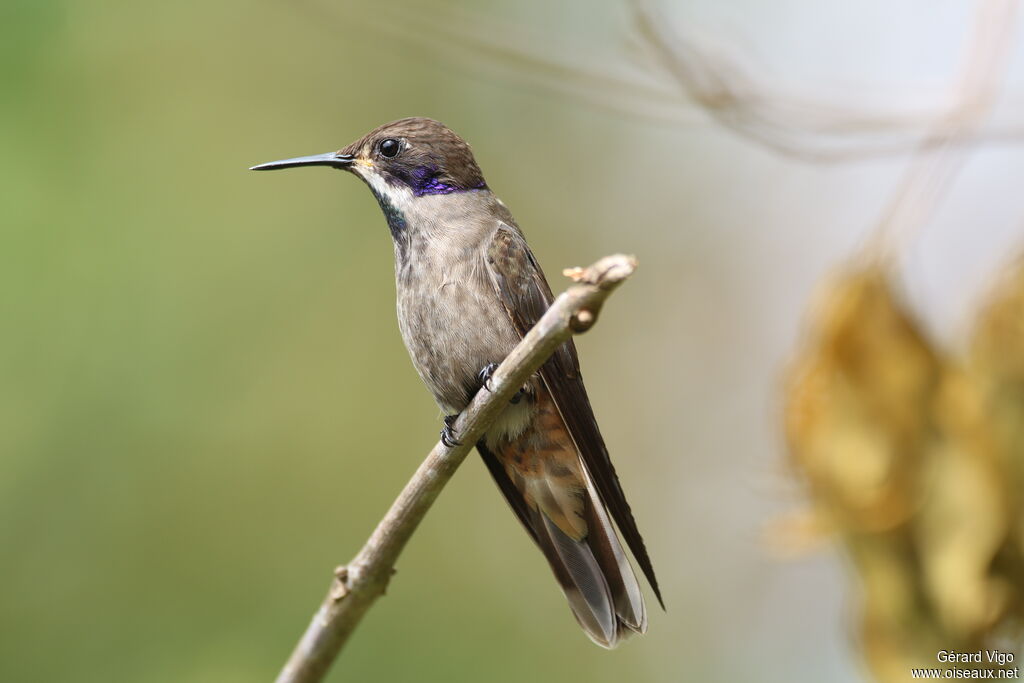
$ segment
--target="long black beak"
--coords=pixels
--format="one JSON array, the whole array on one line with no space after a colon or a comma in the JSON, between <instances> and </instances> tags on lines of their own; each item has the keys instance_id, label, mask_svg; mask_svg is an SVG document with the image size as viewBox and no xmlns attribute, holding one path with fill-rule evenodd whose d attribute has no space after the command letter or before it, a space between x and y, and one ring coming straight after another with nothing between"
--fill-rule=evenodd
<instances>
[{"instance_id":1,"label":"long black beak","mask_svg":"<svg viewBox=\"0 0 1024 683\"><path fill-rule=\"evenodd\" d=\"M337 152L294 158L270 162L254 166L249 169L258 171L265 170L274 170L305 166L327 166L338 169L348 169L354 161L354 155L344 154Z\"/></svg>"}]
</instances>

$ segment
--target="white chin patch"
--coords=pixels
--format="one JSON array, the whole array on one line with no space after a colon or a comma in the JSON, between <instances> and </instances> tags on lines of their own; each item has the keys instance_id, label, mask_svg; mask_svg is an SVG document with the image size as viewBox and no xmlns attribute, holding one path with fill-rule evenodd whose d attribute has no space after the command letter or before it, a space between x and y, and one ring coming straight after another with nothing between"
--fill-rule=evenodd
<instances>
[{"instance_id":1,"label":"white chin patch","mask_svg":"<svg viewBox=\"0 0 1024 683\"><path fill-rule=\"evenodd\" d=\"M396 208L400 210L413 200L412 190L404 185L388 183L376 170L368 166L356 165L353 170L364 179L374 192L380 196L385 197Z\"/></svg>"}]
</instances>

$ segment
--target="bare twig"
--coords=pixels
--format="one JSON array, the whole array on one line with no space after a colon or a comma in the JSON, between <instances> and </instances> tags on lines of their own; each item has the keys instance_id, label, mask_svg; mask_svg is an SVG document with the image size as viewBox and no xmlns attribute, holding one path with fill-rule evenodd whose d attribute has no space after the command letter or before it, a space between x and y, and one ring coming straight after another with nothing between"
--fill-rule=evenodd
<instances>
[{"instance_id":1,"label":"bare twig","mask_svg":"<svg viewBox=\"0 0 1024 683\"><path fill-rule=\"evenodd\" d=\"M976 140L1002 85L1015 32L1018 0L979 0L972 39L965 47L962 69L955 87L954 98L956 105L945 119L937 122L922 142L903 178L892 195L873 238L871 249L884 258L895 258L900 252L902 247L930 218L969 157L972 142Z\"/></svg>"},{"instance_id":2,"label":"bare twig","mask_svg":"<svg viewBox=\"0 0 1024 683\"><path fill-rule=\"evenodd\" d=\"M356 557L347 565L338 568L327 595L277 679L277 683L309 683L320 681L364 615L385 590L399 555L432 504L460 464L515 393L555 350L573 334L583 332L593 325L604 301L613 289L632 274L636 266L635 259L620 254L603 258L588 268L571 272L574 283L554 303L493 374L489 390L481 390L453 425L459 444L450 448L438 441Z\"/></svg>"},{"instance_id":3,"label":"bare twig","mask_svg":"<svg viewBox=\"0 0 1024 683\"><path fill-rule=\"evenodd\" d=\"M832 103L822 99L787 92L777 86L766 87L764 75L750 75L730 53L709 49L696 33L677 31L652 7L651 0L631 0L635 23L653 57L675 81L683 92L723 126L748 139L784 155L811 161L840 161L897 154L909 151L973 146L983 142L1010 142L1021 139L1024 129L1017 123L985 130L975 124L972 136L935 134L936 129L948 130L952 120L961 120L964 115L963 100L956 101L948 111L911 114ZM1009 13L1001 7L987 7L979 29L994 38L1012 29L1012 23L1000 28L985 20L990 16ZM981 63L1000 60L999 49L978 52L976 42L969 54Z\"/></svg>"},{"instance_id":4,"label":"bare twig","mask_svg":"<svg viewBox=\"0 0 1024 683\"><path fill-rule=\"evenodd\" d=\"M838 100L817 95L800 86L790 87L760 67L749 67L740 49L726 45L698 29L673 26L653 0L626 0L633 17L634 35L627 36L645 51L640 64L607 58L607 50L581 55L565 49L560 36L450 2L434 2L419 9L407 3L345 3L346 21L361 20L370 31L433 53L450 67L491 82L497 79L583 103L614 113L668 126L699 125L708 117L747 140L788 157L815 163L836 163L904 155L925 148L1024 143L1024 126L1020 122L1021 98L1011 98L1000 116L977 127L971 137L956 136L942 140L931 133L961 111L940 92L900 88L900 100L916 104L900 106L873 103L872 93L851 93ZM311 12L339 12L337 0L304 0L301 6ZM329 30L338 23L336 19L318 20L317 25Z\"/></svg>"}]
</instances>

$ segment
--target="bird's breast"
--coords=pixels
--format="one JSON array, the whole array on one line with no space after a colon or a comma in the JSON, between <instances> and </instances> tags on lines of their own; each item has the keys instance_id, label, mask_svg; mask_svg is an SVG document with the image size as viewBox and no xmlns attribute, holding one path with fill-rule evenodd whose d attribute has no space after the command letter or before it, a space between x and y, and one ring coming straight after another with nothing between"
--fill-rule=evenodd
<instances>
[{"instance_id":1,"label":"bird's breast","mask_svg":"<svg viewBox=\"0 0 1024 683\"><path fill-rule=\"evenodd\" d=\"M397 305L400 330L416 370L443 410L450 415L462 411L479 387L478 374L488 363L500 363L520 339L494 290L481 249L457 245L433 244L412 251L403 267L397 272Z\"/></svg>"}]
</instances>

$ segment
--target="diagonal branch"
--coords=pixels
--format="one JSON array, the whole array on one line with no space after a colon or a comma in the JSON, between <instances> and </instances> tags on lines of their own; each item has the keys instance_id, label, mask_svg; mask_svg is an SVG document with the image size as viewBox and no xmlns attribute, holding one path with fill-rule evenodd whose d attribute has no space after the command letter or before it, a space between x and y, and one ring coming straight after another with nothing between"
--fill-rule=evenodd
<instances>
[{"instance_id":1,"label":"diagonal branch","mask_svg":"<svg viewBox=\"0 0 1024 683\"><path fill-rule=\"evenodd\" d=\"M320 681L364 615L385 590L399 555L436 498L468 453L522 385L572 334L584 332L595 323L603 302L616 287L633 273L637 264L633 257L614 255L603 258L588 268L564 272L576 282L559 296L544 315L494 372L489 389L480 390L453 426L459 445L447 448L442 442L436 444L358 554L349 564L338 568L327 595L277 679L277 683L311 683Z\"/></svg>"}]
</instances>

